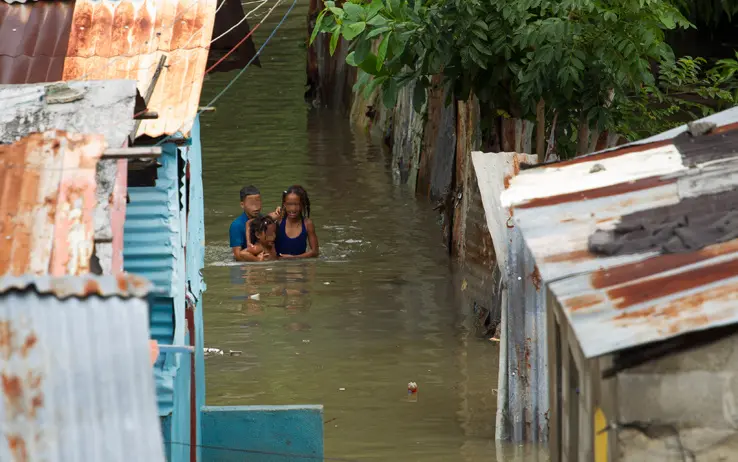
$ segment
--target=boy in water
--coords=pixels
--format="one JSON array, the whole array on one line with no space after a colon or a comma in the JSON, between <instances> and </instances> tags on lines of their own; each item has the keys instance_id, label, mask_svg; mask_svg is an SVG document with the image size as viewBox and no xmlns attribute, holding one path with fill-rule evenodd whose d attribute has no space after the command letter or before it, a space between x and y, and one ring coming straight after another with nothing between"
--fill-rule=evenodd
<instances>
[{"instance_id":1,"label":"boy in water","mask_svg":"<svg viewBox=\"0 0 738 462\"><path fill-rule=\"evenodd\" d=\"M262 205L260 191L254 186L250 185L240 189L240 205L243 213L231 223L229 232L230 236L230 244L235 261L248 262L263 261L264 257L262 254L255 255L248 250L249 245L257 241L252 230L247 238L246 231L248 222L253 219L262 216L261 211ZM278 212L273 212L268 216L278 216Z\"/></svg>"}]
</instances>

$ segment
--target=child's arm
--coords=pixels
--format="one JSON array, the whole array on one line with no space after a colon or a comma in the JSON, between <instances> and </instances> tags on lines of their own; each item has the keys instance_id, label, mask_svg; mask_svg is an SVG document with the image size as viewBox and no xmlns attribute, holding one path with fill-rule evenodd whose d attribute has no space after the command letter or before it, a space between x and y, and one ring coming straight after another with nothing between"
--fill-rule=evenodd
<instances>
[{"instance_id":1,"label":"child's arm","mask_svg":"<svg viewBox=\"0 0 738 462\"><path fill-rule=\"evenodd\" d=\"M242 249L239 247L233 247L232 249L235 260L241 262L258 262L263 260L262 256L252 254L246 249Z\"/></svg>"},{"instance_id":2,"label":"child's arm","mask_svg":"<svg viewBox=\"0 0 738 462\"><path fill-rule=\"evenodd\" d=\"M319 243L314 224L311 220L306 218L304 221L305 225L308 235L308 241L310 249L306 252L302 254L298 255L280 255L280 258L292 259L309 258L319 257Z\"/></svg>"}]
</instances>

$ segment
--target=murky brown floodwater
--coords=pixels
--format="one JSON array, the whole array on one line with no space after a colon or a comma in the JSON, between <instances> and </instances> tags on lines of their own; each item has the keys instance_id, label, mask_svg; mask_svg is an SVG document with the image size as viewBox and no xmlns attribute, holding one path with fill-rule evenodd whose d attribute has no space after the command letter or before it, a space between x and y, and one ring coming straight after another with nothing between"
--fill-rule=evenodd
<instances>
[{"instance_id":1,"label":"murky brown floodwater","mask_svg":"<svg viewBox=\"0 0 738 462\"><path fill-rule=\"evenodd\" d=\"M293 15L264 51L262 70L255 67L217 105L217 113L203 115L204 170L207 250L205 277L208 287L205 297L205 346L244 351L242 356L213 357L207 360L207 404L324 404L326 456L365 461L443 461L524 460L513 455L533 452L529 449L495 447L494 436L498 350L494 344L473 335L442 244L436 216L428 203L416 200L408 188L393 185L386 156L363 135L351 133L347 118L309 109L303 101L305 54L303 45L307 1L293 11ZM283 190L292 183L300 183L309 191L322 255L316 262L232 265L228 243L228 225L239 212L238 189L251 182L261 188L266 210L277 206ZM202 100L207 101L234 74L218 75L207 81ZM418 382L419 402L407 402L407 382ZM275 23L273 19L255 34L259 46ZM259 293L259 301L247 298Z\"/></svg>"}]
</instances>

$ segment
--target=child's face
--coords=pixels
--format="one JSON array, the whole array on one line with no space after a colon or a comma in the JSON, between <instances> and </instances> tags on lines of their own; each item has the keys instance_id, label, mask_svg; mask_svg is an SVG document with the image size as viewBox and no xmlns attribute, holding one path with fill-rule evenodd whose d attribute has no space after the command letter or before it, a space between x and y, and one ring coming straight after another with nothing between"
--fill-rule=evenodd
<instances>
[{"instance_id":1,"label":"child's face","mask_svg":"<svg viewBox=\"0 0 738 462\"><path fill-rule=\"evenodd\" d=\"M257 237L260 243L268 247L272 246L275 240L276 236L276 224L273 223L268 226L266 231L261 233L257 233Z\"/></svg>"},{"instance_id":2,"label":"child's face","mask_svg":"<svg viewBox=\"0 0 738 462\"><path fill-rule=\"evenodd\" d=\"M258 216L261 210L262 206L261 199L260 195L250 195L245 197L243 201L240 203L242 208L246 214L250 218L254 218Z\"/></svg>"},{"instance_id":3,"label":"child's face","mask_svg":"<svg viewBox=\"0 0 738 462\"><path fill-rule=\"evenodd\" d=\"M285 197L284 205L284 209L287 217L291 218L295 218L299 217L301 210L301 203L300 198L297 194L291 193Z\"/></svg>"}]
</instances>

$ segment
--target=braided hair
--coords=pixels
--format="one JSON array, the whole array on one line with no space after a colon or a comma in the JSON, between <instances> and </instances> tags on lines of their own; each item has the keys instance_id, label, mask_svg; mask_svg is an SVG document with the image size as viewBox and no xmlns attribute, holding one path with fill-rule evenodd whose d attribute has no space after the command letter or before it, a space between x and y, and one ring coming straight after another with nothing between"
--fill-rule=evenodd
<instances>
[{"instance_id":1,"label":"braided hair","mask_svg":"<svg viewBox=\"0 0 738 462\"><path fill-rule=\"evenodd\" d=\"M301 209L301 218L309 218L310 214L310 202L308 194L306 190L302 186L298 185L293 185L283 192L282 199L283 210L284 208L284 204L286 199L289 194L293 194L297 195L300 199Z\"/></svg>"}]
</instances>

